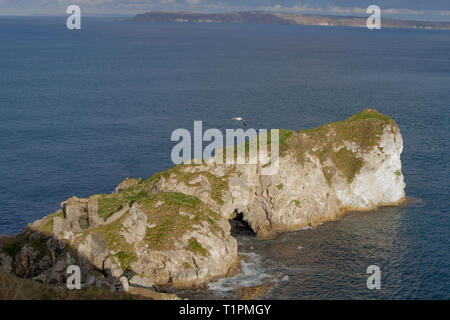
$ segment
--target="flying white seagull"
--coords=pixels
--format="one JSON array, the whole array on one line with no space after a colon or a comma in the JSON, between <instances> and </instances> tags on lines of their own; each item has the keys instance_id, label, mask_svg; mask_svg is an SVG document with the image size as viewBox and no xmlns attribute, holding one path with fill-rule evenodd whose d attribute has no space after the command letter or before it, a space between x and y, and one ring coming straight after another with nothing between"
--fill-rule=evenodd
<instances>
[{"instance_id":1,"label":"flying white seagull","mask_svg":"<svg viewBox=\"0 0 450 320\"><path fill-rule=\"evenodd\" d=\"M229 119L232 120L242 121L242 122L246 128L247 126L247 125L244 119L240 117L237 117Z\"/></svg>"}]
</instances>

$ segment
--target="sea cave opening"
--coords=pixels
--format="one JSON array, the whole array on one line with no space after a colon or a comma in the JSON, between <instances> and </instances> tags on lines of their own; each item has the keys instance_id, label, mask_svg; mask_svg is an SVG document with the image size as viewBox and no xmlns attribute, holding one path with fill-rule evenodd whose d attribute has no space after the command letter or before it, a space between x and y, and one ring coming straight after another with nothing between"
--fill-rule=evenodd
<instances>
[{"instance_id":1,"label":"sea cave opening","mask_svg":"<svg viewBox=\"0 0 450 320\"><path fill-rule=\"evenodd\" d=\"M235 210L233 216L229 221L229 222L231 226L231 233L233 237L240 236L245 236L256 237L256 233L254 232L250 226L244 219L244 214Z\"/></svg>"}]
</instances>

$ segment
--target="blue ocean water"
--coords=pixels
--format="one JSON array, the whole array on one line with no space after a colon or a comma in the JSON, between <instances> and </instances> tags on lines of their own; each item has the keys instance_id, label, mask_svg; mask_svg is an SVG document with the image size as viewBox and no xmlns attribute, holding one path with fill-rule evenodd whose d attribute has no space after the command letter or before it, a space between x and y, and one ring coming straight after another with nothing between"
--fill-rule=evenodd
<instances>
[{"instance_id":1,"label":"blue ocean water","mask_svg":"<svg viewBox=\"0 0 450 320\"><path fill-rule=\"evenodd\" d=\"M258 241L244 236L239 240L241 252L257 256L257 264L249 265L248 282L257 273L264 272L274 277L275 283L267 297L282 299L320 298L367 298L450 299L450 236L449 183L450 31L386 29L371 31L366 29L272 25L207 24L150 24L118 21L114 19L84 18L81 31L67 31L64 18L24 18L0 17L0 233L17 233L28 223L57 210L60 202L74 195L84 197L96 193L109 193L125 177L146 177L172 166L170 133L177 128L193 129L193 120L203 120L204 126L224 129L236 124L226 120L233 116L243 116L253 128L283 128L299 130L346 118L368 106L394 117L404 137L403 167L407 196L419 200L403 208L384 208L368 213L356 213L314 229L287 234L270 241ZM380 265L382 273L382 290L369 291L366 287L366 267L372 264ZM229 287L222 282L222 290L214 291L217 297L227 297Z\"/></svg>"}]
</instances>

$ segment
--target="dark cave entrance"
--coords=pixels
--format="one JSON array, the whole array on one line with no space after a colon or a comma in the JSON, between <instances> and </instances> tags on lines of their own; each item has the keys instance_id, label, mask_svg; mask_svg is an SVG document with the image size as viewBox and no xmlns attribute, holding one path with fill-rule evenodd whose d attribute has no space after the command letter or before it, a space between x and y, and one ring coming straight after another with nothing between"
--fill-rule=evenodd
<instances>
[{"instance_id":1,"label":"dark cave entrance","mask_svg":"<svg viewBox=\"0 0 450 320\"><path fill-rule=\"evenodd\" d=\"M243 217L243 213L239 213L236 209L234 213L234 218L230 219L229 222L231 226L231 234L233 237L240 236L247 236L256 237L256 234L252 229L249 224L245 221Z\"/></svg>"}]
</instances>

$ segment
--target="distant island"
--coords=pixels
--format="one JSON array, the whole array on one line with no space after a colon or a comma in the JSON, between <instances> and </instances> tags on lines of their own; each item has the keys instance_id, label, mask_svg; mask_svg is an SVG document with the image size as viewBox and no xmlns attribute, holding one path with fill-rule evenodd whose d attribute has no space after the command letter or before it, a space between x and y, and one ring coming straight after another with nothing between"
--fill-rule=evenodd
<instances>
[{"instance_id":1,"label":"distant island","mask_svg":"<svg viewBox=\"0 0 450 320\"><path fill-rule=\"evenodd\" d=\"M250 11L238 12L216 13L174 12L156 11L152 11L147 13L138 14L129 20L132 21L159 22L171 22L208 23L234 23L257 24L284 24L299 25L322 26L339 26L366 27L367 17L343 16L327 15L282 13L262 11ZM409 28L432 29L441 29L450 30L450 22L425 21L382 19L382 28Z\"/></svg>"}]
</instances>

